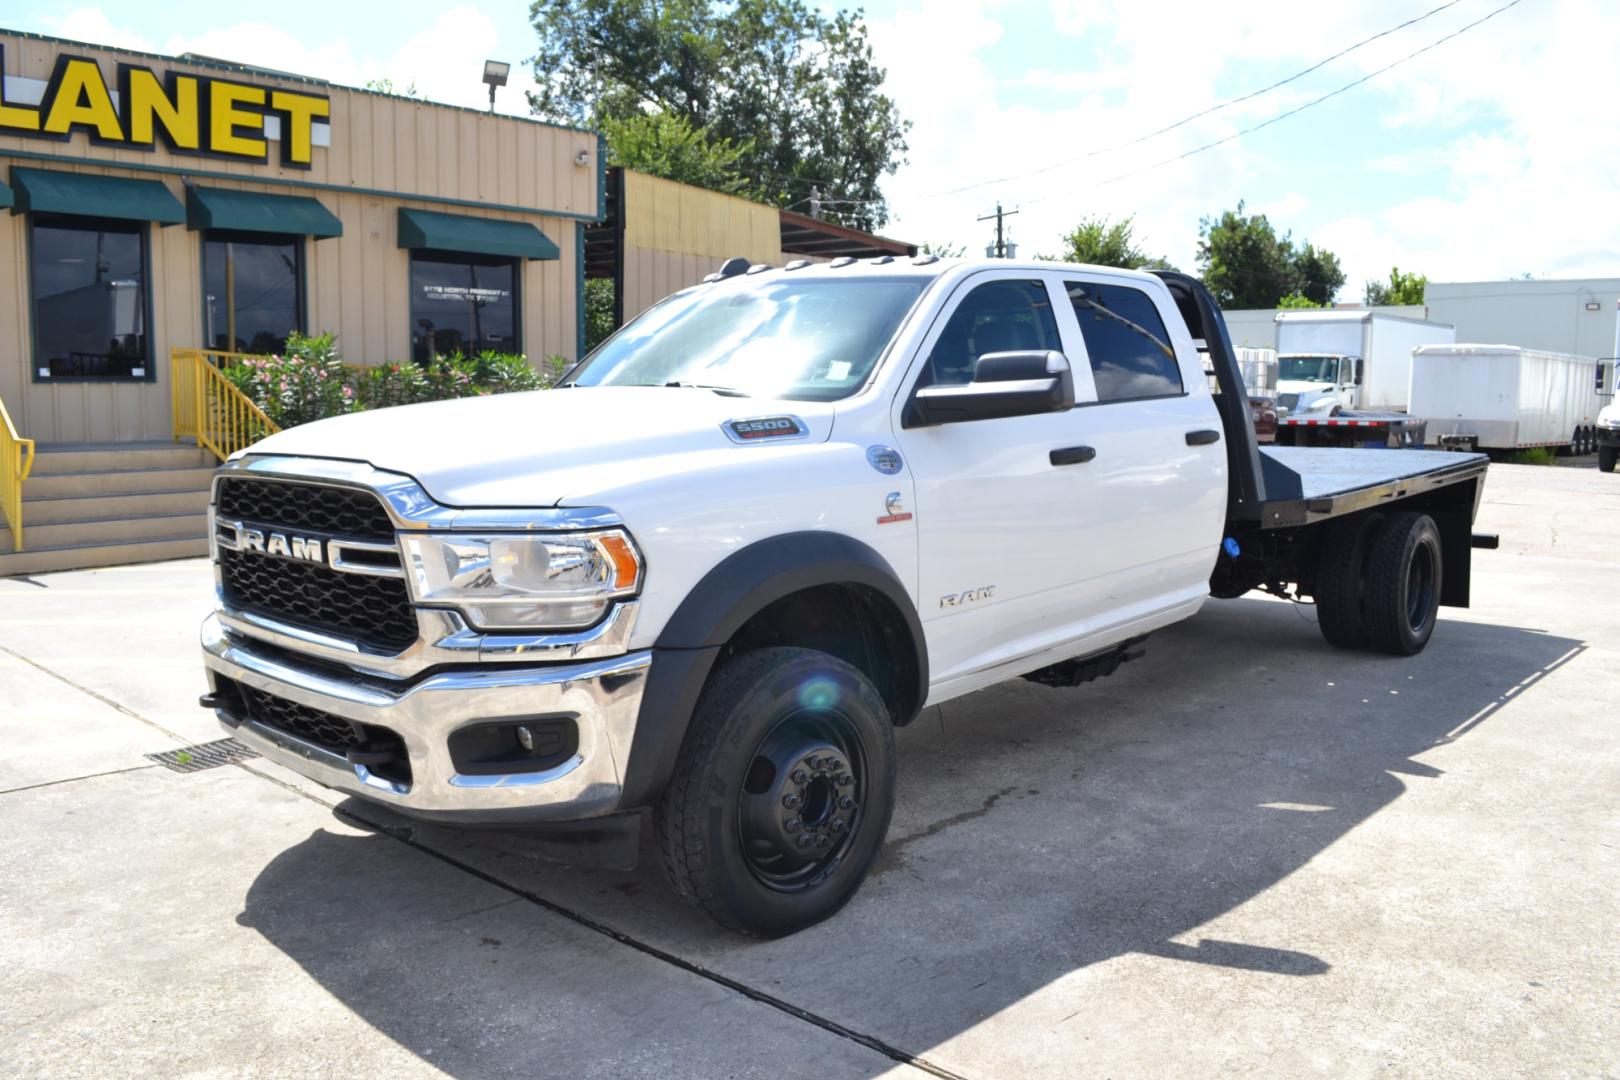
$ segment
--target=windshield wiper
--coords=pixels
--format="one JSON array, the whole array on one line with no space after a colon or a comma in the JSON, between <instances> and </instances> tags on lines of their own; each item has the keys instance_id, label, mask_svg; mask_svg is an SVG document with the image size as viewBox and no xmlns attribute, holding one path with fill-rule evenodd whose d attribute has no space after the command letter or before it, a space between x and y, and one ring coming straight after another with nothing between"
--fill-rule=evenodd
<instances>
[{"instance_id":1,"label":"windshield wiper","mask_svg":"<svg viewBox=\"0 0 1620 1080\"><path fill-rule=\"evenodd\" d=\"M733 387L673 380L662 384L666 387L704 389L709 390L722 396L745 398L751 396L746 393Z\"/></svg>"}]
</instances>

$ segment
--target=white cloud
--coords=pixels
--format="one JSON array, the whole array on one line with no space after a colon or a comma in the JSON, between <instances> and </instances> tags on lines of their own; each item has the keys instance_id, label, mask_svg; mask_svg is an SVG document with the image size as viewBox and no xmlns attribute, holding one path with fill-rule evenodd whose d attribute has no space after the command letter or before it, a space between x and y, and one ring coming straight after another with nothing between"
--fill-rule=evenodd
<instances>
[{"instance_id":1,"label":"white cloud","mask_svg":"<svg viewBox=\"0 0 1620 1080\"><path fill-rule=\"evenodd\" d=\"M1339 102L1365 109L1365 124L1345 136L1346 149L1433 138L1430 146L1329 161L1270 156L1245 138L1111 184L1108 180L1225 136L1382 67L1489 12L1498 0L1471 0L1366 46L1290 86L1143 144L1031 176L1034 169L1130 138L1264 83L1251 72L1299 69L1422 11L1407 0L1301 7L1296 0L1254 0L1241 4L1144 4L1136 0L1052 0L1048 23L1076 41L1076 55L1104 57L1072 71L1034 69L998 80L986 57L1014 13L984 0L952 3L950 19L920 1L871 24L874 46L902 114L914 120L909 162L886 187L894 217L886 231L913 241L955 241L981 251L990 230L973 220L1000 200L1022 212L1011 221L1025 252L1056 249L1056 237L1085 214L1134 215L1142 245L1192 269L1198 218L1246 197L1281 226L1337 252L1349 276L1342 298L1357 299L1364 279L1383 277L1391 264L1423 270L1436 279L1487 278L1521 273L1620 273L1620 219L1610 212L1620 161L1620 133L1606 117L1620 93L1620 66L1612 62L1613 42L1620 39L1620 5L1600 0L1531 0L1346 94ZM1055 91L1048 106L1008 105L1030 88ZM1306 112L1271 129L1272 137L1316 123L1323 113ZM938 193L999 175L1021 178L952 195ZM1378 191L1386 204L1366 209L1368 191ZM1020 7L1017 19L1047 18ZM1354 197L1357 212L1335 212Z\"/></svg>"}]
</instances>

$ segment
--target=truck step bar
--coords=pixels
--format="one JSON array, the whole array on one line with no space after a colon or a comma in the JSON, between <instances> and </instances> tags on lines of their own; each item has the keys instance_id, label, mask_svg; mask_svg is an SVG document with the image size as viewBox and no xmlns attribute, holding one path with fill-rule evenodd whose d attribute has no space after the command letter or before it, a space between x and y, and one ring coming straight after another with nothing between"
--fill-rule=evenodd
<instances>
[{"instance_id":1,"label":"truck step bar","mask_svg":"<svg viewBox=\"0 0 1620 1080\"><path fill-rule=\"evenodd\" d=\"M1052 687L1074 687L1112 674L1125 662L1141 658L1145 653L1146 634L1095 653L1065 661L1024 674L1021 678Z\"/></svg>"}]
</instances>

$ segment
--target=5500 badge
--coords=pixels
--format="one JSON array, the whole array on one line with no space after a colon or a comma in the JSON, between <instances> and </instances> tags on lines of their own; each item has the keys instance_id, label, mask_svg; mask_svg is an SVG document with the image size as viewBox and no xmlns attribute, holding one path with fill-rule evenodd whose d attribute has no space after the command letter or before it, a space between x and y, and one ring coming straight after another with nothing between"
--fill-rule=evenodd
<instances>
[{"instance_id":1,"label":"5500 badge","mask_svg":"<svg viewBox=\"0 0 1620 1080\"><path fill-rule=\"evenodd\" d=\"M324 95L172 71L161 79L152 69L122 62L116 66L117 101L108 87L98 61L88 57L61 55L37 105L6 100L4 47L0 45L0 133L67 141L75 131L85 131L96 144L152 150L159 140L173 152L267 162L269 139L280 138L282 164L297 168L310 168L317 123L330 120L330 99Z\"/></svg>"}]
</instances>

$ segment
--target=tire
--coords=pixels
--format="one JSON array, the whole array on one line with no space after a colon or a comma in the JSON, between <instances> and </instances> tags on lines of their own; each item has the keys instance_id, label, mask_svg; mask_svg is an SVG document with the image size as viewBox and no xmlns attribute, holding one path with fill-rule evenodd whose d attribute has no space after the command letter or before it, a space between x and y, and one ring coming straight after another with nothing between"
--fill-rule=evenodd
<instances>
[{"instance_id":1,"label":"tire","mask_svg":"<svg viewBox=\"0 0 1620 1080\"><path fill-rule=\"evenodd\" d=\"M877 690L859 670L828 654L804 648L767 648L736 656L715 673L699 699L675 769L658 810L657 826L669 880L683 898L727 929L762 937L780 937L822 921L839 910L855 893L881 849L893 812L896 766L892 717Z\"/></svg>"},{"instance_id":2,"label":"tire","mask_svg":"<svg viewBox=\"0 0 1620 1080\"><path fill-rule=\"evenodd\" d=\"M1370 645L1377 651L1406 657L1423 651L1436 625L1443 575L1441 538L1434 520L1424 513L1405 512L1390 515L1371 538L1367 561L1364 612Z\"/></svg>"},{"instance_id":3,"label":"tire","mask_svg":"<svg viewBox=\"0 0 1620 1080\"><path fill-rule=\"evenodd\" d=\"M1607 473L1614 473L1616 466L1617 456L1620 456L1620 446L1612 445L1599 445L1598 450L1598 467L1600 471Z\"/></svg>"},{"instance_id":4,"label":"tire","mask_svg":"<svg viewBox=\"0 0 1620 1080\"><path fill-rule=\"evenodd\" d=\"M1364 568L1369 537L1381 523L1383 515L1374 513L1345 519L1331 524L1323 539L1318 555L1315 598L1320 632L1330 644L1343 649L1364 649L1370 644L1363 612Z\"/></svg>"}]
</instances>

